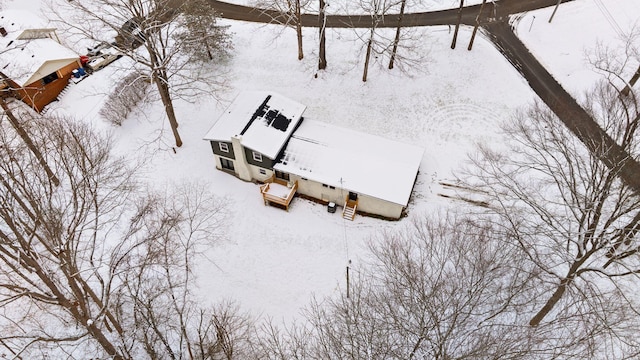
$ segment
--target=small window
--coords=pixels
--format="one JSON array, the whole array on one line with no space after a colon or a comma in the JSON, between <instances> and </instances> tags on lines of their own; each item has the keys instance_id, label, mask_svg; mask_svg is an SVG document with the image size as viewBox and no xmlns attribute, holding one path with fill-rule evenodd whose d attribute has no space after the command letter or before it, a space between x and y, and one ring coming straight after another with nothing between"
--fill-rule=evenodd
<instances>
[{"instance_id":1,"label":"small window","mask_svg":"<svg viewBox=\"0 0 640 360\"><path fill-rule=\"evenodd\" d=\"M58 72L54 72L42 78L42 81L43 85L46 85L60 78L59 77L57 73Z\"/></svg>"},{"instance_id":2,"label":"small window","mask_svg":"<svg viewBox=\"0 0 640 360\"><path fill-rule=\"evenodd\" d=\"M277 178L289 181L290 179L290 178L289 174L281 171L276 170L275 173L276 178Z\"/></svg>"},{"instance_id":3,"label":"small window","mask_svg":"<svg viewBox=\"0 0 640 360\"><path fill-rule=\"evenodd\" d=\"M258 162L262 162L262 154L258 153L254 151L253 153L252 151L253 160L257 161Z\"/></svg>"},{"instance_id":4,"label":"small window","mask_svg":"<svg viewBox=\"0 0 640 360\"><path fill-rule=\"evenodd\" d=\"M227 152L229 152L229 148L227 143L220 142L219 145L219 149L223 152L229 153Z\"/></svg>"},{"instance_id":5,"label":"small window","mask_svg":"<svg viewBox=\"0 0 640 360\"><path fill-rule=\"evenodd\" d=\"M330 189L335 189L335 186L329 186Z\"/></svg>"},{"instance_id":6,"label":"small window","mask_svg":"<svg viewBox=\"0 0 640 360\"><path fill-rule=\"evenodd\" d=\"M321 185L326 188L328 187L328 185L324 184Z\"/></svg>"},{"instance_id":7,"label":"small window","mask_svg":"<svg viewBox=\"0 0 640 360\"><path fill-rule=\"evenodd\" d=\"M260 174L265 175L266 175L266 171L263 169L261 169L259 170Z\"/></svg>"}]
</instances>

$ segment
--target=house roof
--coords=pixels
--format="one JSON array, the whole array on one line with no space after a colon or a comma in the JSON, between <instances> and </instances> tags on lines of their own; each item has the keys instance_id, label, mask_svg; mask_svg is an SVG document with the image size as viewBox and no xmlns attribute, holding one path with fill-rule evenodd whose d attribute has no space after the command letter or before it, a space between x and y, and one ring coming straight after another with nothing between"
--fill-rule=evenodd
<instances>
[{"instance_id":1,"label":"house roof","mask_svg":"<svg viewBox=\"0 0 640 360\"><path fill-rule=\"evenodd\" d=\"M275 93L260 91L250 91L240 93L204 137L205 140L222 141L230 141L233 136L241 137L243 146L260 153L271 159L275 159L282 149L293 132L300 122L306 106Z\"/></svg>"},{"instance_id":2,"label":"house roof","mask_svg":"<svg viewBox=\"0 0 640 360\"><path fill-rule=\"evenodd\" d=\"M283 157L278 164L274 165L274 169L297 175L311 180L406 206L410 196L424 152L423 148L311 120L305 119L290 139Z\"/></svg>"},{"instance_id":3,"label":"house roof","mask_svg":"<svg viewBox=\"0 0 640 360\"><path fill-rule=\"evenodd\" d=\"M78 60L79 55L47 36L53 32L53 28L46 28L44 22L35 15L26 11L16 10L8 10L0 12L0 26L5 28L7 36L0 36L0 71L19 85L24 86L30 84L59 69Z\"/></svg>"}]
</instances>

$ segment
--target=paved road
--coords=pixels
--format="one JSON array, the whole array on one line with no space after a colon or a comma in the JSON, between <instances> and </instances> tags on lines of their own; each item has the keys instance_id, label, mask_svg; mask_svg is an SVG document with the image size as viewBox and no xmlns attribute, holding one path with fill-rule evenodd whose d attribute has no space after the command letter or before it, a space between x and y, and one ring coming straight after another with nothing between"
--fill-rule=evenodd
<instances>
[{"instance_id":1,"label":"paved road","mask_svg":"<svg viewBox=\"0 0 640 360\"><path fill-rule=\"evenodd\" d=\"M604 154L601 159L608 167L617 169L623 181L640 193L640 164L619 146L553 77L517 37L508 23L508 15L556 5L558 0L489 0L479 17L480 5L464 7L462 12L461 23L475 26L477 17L481 25L489 34L490 39L500 51L525 78L536 93L564 123L586 146L593 154ZM286 22L286 17L275 11L263 10L231 4L216 0L209 0L222 14L226 18L245 21L282 24ZM455 25L458 17L458 8L440 11L405 14L402 20L402 26ZM372 20L370 16L353 16L327 15L325 26L339 28L369 28ZM301 19L304 27L318 27L318 15L307 14ZM398 27L398 15L387 15L379 27ZM568 2L573 0L562 0Z\"/></svg>"},{"instance_id":2,"label":"paved road","mask_svg":"<svg viewBox=\"0 0 640 360\"><path fill-rule=\"evenodd\" d=\"M624 181L640 193L640 164L629 157L628 153L611 138L576 101L553 77L531 53L515 34L509 24L505 22L495 22L482 26L489 31L491 40L500 51L527 80L531 87L552 111L562 120L566 127L578 137L593 154L606 154L600 158L609 168L620 167L619 175Z\"/></svg>"},{"instance_id":3,"label":"paved road","mask_svg":"<svg viewBox=\"0 0 640 360\"><path fill-rule=\"evenodd\" d=\"M494 1L488 0L480 17L481 22L487 22L494 19L499 20L505 19L510 14L520 13L550 6L557 4L557 0L498 0ZM224 18L254 22L283 24L287 22L287 17L276 11L260 9L232 4L217 0L208 0L220 12ZM438 11L405 14L402 21L402 26L411 27L419 26L450 25L456 24L458 15L458 8ZM351 16L341 15L327 15L326 20L326 26L334 28L371 28L372 20L370 15L355 15ZM468 25L474 25L480 9L480 5L463 7L461 22ZM303 27L318 27L318 16L314 14L302 14L302 23ZM392 14L385 17L378 27L398 27L398 16ZM573 0L562 0L566 2Z\"/></svg>"}]
</instances>

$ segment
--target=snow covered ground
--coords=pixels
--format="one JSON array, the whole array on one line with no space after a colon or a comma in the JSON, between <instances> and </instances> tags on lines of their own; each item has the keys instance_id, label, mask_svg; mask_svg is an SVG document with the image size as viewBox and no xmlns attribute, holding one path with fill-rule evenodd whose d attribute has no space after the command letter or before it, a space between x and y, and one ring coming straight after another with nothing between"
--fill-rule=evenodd
<instances>
[{"instance_id":1,"label":"snow covered ground","mask_svg":"<svg viewBox=\"0 0 640 360\"><path fill-rule=\"evenodd\" d=\"M317 73L316 30L305 29L305 59L297 61L294 31L271 26L224 21L234 34L235 52L229 66L229 90L218 95L223 101L200 97L192 102L177 101L176 106L184 146L173 153L171 136L159 101L146 105L120 127L113 127L100 118L98 112L116 81L132 69L131 61L123 58L69 88L59 101L50 107L50 113L71 115L92 123L98 128L113 132L118 141L117 149L134 161L143 158L148 160L143 175L152 186L195 181L205 184L227 204L226 236L205 253L198 266L200 295L207 300L234 299L253 313L287 321L296 317L312 296L321 297L344 290L346 266L351 259L353 268L365 257L367 240L385 230L403 227L416 217L463 204L437 195L444 190L438 182L453 179L452 173L461 165L477 143L500 144L499 125L518 109L532 102L536 96L520 76L486 39L478 38L471 53L465 49L471 29L462 29L457 50L450 50L451 32L446 26L418 29L422 41L416 44L425 58L421 64L405 72L386 70L386 63L372 65L367 83L361 82L363 57L360 40L351 30L329 30L327 42L328 69ZM298 198L293 201L289 212L264 205L257 185L243 182L215 169L210 147L202 138L237 93L244 90L263 90L274 91L306 105L305 117L426 148L408 217L396 223L358 216L352 223L327 212L325 207ZM584 61L583 50L594 46L594 38L583 36L586 21L598 36L615 34L608 22L599 20L602 15L591 0L582 0L561 7L552 25L546 24L546 11L527 14L519 23L519 33L564 85L577 92L592 82L590 70ZM608 10L631 14L638 0L620 0L607 3ZM38 8L39 0L14 0L3 6ZM438 4L449 7L450 0L441 0ZM618 20L620 27L628 26L630 22ZM571 45L557 46L561 40Z\"/></svg>"},{"instance_id":2,"label":"snow covered ground","mask_svg":"<svg viewBox=\"0 0 640 360\"><path fill-rule=\"evenodd\" d=\"M593 86L596 81L602 77L589 62L589 57L593 57L598 45L609 47L623 53L625 38L631 33L640 31L640 2L632 0L604 1L600 0L579 0L567 3L560 6L551 23L548 22L554 7L529 12L519 19L517 30L518 36L563 86L575 97L583 96L583 91ZM625 78L628 80L637 68L640 54L636 54L635 63L629 64Z\"/></svg>"}]
</instances>

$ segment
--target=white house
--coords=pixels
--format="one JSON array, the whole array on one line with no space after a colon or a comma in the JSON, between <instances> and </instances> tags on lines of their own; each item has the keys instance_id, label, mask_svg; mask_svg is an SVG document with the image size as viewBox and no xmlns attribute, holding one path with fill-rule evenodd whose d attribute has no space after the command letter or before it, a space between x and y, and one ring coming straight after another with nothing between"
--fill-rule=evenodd
<instances>
[{"instance_id":1,"label":"white house","mask_svg":"<svg viewBox=\"0 0 640 360\"><path fill-rule=\"evenodd\" d=\"M279 204L287 208L294 194L302 195L326 204L331 202L343 207L343 216L352 220L356 212L391 219L399 219L406 209L418 172L424 149L419 147L303 118L305 106L277 94L264 92L245 92L240 94L204 137L211 143L217 167L244 180L265 183L261 189L266 202Z\"/></svg>"}]
</instances>

